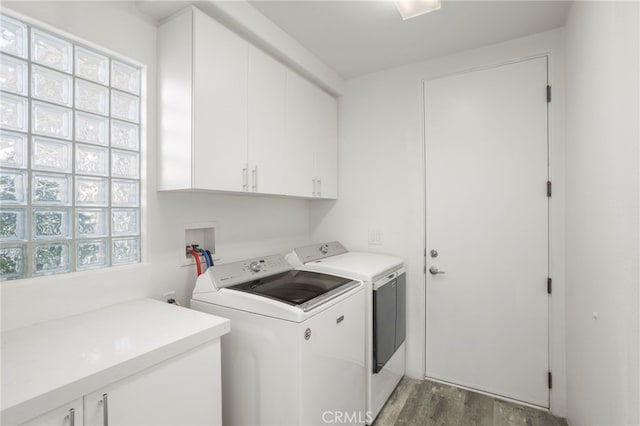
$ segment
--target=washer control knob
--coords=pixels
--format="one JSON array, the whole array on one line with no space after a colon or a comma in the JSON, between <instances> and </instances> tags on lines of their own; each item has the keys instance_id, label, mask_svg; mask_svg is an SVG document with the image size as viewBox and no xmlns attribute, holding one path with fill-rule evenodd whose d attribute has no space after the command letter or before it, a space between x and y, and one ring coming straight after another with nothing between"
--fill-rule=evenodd
<instances>
[{"instance_id":1,"label":"washer control knob","mask_svg":"<svg viewBox=\"0 0 640 426\"><path fill-rule=\"evenodd\" d=\"M329 248L328 244L327 244L320 246L320 248L319 249L321 253L326 254L328 253L329 249Z\"/></svg>"},{"instance_id":2,"label":"washer control knob","mask_svg":"<svg viewBox=\"0 0 640 426\"><path fill-rule=\"evenodd\" d=\"M260 261L253 261L249 266L250 269L254 272L259 272L261 271L264 264L264 262Z\"/></svg>"}]
</instances>

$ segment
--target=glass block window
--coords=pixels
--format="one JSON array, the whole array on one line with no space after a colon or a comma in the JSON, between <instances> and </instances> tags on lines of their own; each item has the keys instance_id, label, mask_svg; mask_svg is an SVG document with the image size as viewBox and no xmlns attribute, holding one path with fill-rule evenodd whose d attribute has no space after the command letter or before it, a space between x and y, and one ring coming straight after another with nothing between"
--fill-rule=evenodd
<instances>
[{"instance_id":1,"label":"glass block window","mask_svg":"<svg viewBox=\"0 0 640 426\"><path fill-rule=\"evenodd\" d=\"M122 59L5 15L0 15L0 279L5 280L61 273L140 262L140 118L141 68Z\"/></svg>"}]
</instances>

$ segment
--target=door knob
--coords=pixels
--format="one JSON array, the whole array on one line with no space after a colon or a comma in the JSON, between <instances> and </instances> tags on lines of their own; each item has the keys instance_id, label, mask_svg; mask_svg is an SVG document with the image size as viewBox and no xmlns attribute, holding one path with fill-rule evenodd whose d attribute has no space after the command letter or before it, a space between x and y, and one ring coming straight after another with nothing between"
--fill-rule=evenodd
<instances>
[{"instance_id":1,"label":"door knob","mask_svg":"<svg viewBox=\"0 0 640 426\"><path fill-rule=\"evenodd\" d=\"M441 274L445 274L445 271L442 271L437 268L437 267L432 266L429 268L429 272L433 275Z\"/></svg>"}]
</instances>

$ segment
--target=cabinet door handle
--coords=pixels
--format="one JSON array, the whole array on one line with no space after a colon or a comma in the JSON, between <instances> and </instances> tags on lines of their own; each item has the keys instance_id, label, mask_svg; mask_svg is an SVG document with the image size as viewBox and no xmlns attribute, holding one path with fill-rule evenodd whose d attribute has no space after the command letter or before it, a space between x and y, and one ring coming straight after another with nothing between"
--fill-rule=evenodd
<instances>
[{"instance_id":1,"label":"cabinet door handle","mask_svg":"<svg viewBox=\"0 0 640 426\"><path fill-rule=\"evenodd\" d=\"M109 422L108 421L108 395L105 393L102 398L103 408L103 426L108 426Z\"/></svg>"},{"instance_id":2,"label":"cabinet door handle","mask_svg":"<svg viewBox=\"0 0 640 426\"><path fill-rule=\"evenodd\" d=\"M257 192L257 188L258 170L258 166L256 165L252 170L252 190L253 192Z\"/></svg>"},{"instance_id":3,"label":"cabinet door handle","mask_svg":"<svg viewBox=\"0 0 640 426\"><path fill-rule=\"evenodd\" d=\"M69 419L69 426L75 426L75 410L76 409L72 408L70 410L69 408L69 413L67 416Z\"/></svg>"},{"instance_id":4,"label":"cabinet door handle","mask_svg":"<svg viewBox=\"0 0 640 426\"><path fill-rule=\"evenodd\" d=\"M320 197L321 197L322 189L322 181L321 177L318 177L317 181L318 183L318 187L317 196Z\"/></svg>"},{"instance_id":5,"label":"cabinet door handle","mask_svg":"<svg viewBox=\"0 0 640 426\"><path fill-rule=\"evenodd\" d=\"M242 187L244 191L248 191L248 164L245 164L245 165L242 170L242 176L243 182Z\"/></svg>"},{"instance_id":6,"label":"cabinet door handle","mask_svg":"<svg viewBox=\"0 0 640 426\"><path fill-rule=\"evenodd\" d=\"M312 196L315 197L316 195L316 178L315 176L312 180Z\"/></svg>"}]
</instances>

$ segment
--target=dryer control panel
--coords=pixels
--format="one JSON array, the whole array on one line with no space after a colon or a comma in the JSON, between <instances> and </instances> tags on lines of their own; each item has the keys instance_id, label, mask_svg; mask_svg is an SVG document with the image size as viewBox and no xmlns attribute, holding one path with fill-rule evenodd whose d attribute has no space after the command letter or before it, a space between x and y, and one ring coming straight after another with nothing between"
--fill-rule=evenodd
<instances>
[{"instance_id":1,"label":"dryer control panel","mask_svg":"<svg viewBox=\"0 0 640 426\"><path fill-rule=\"evenodd\" d=\"M300 247L294 249L289 258L290 263L297 265L304 264L340 254L346 253L348 251L340 243L336 241L322 243Z\"/></svg>"},{"instance_id":2,"label":"dryer control panel","mask_svg":"<svg viewBox=\"0 0 640 426\"><path fill-rule=\"evenodd\" d=\"M222 288L231 286L288 271L292 268L282 255L270 255L257 258L248 259L242 261L216 265L210 268L204 273L197 278L194 294L199 293L216 291Z\"/></svg>"}]
</instances>

